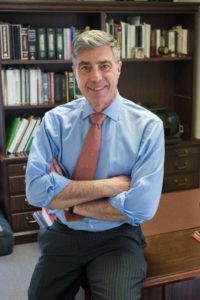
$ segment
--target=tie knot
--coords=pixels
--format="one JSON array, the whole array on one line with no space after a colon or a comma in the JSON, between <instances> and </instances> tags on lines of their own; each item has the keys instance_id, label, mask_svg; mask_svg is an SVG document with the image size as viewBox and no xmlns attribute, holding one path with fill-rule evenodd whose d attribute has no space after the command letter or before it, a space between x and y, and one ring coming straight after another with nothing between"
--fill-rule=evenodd
<instances>
[{"instance_id":1,"label":"tie knot","mask_svg":"<svg viewBox=\"0 0 200 300\"><path fill-rule=\"evenodd\" d=\"M94 124L101 125L104 120L105 120L107 116L105 114L99 113L95 113L91 115L90 114L90 119L93 125Z\"/></svg>"}]
</instances>

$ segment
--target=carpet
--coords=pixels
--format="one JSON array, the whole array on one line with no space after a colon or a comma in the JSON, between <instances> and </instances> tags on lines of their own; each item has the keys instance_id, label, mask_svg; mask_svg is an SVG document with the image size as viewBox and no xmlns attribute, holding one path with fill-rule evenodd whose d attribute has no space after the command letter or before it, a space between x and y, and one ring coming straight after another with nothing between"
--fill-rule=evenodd
<instances>
[{"instance_id":1,"label":"carpet","mask_svg":"<svg viewBox=\"0 0 200 300\"><path fill-rule=\"evenodd\" d=\"M40 251L37 243L28 243L30 244L16 245L14 246L13 253L9 255L4 256L0 256L0 300L27 300L27 291L34 268L35 265L40 254ZM75 300L82 300L84 299L82 290L80 291L77 296Z\"/></svg>"}]
</instances>

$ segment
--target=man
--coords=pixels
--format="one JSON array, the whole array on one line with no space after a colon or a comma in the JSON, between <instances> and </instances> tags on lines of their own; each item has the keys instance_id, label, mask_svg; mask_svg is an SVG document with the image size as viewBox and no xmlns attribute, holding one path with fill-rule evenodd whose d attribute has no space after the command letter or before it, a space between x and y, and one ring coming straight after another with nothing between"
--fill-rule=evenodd
<instances>
[{"instance_id":1,"label":"man","mask_svg":"<svg viewBox=\"0 0 200 300\"><path fill-rule=\"evenodd\" d=\"M94 300L136 300L141 298L141 287L146 275L146 264L143 251L145 243L140 228L140 224L153 217L157 209L161 193L163 176L164 142L162 121L149 111L119 95L117 87L122 65L120 58L120 51L116 41L108 34L102 31L92 30L78 35L73 45L72 59L73 63L73 70L80 89L84 97L58 107L45 114L39 131L34 140L28 162L26 177L28 199L32 205L43 207L48 206L56 209L57 219L52 226L42 231L39 236L39 241L42 252L41 256L33 274L29 290L29 299L68 300L74 299L84 277L86 276ZM93 159L94 150L85 160L81 170L75 175L85 141L91 125L90 119L92 114L103 116L102 124L96 129L101 137L100 151L98 155L98 160L92 180L87 174L90 163ZM93 148L93 142L89 143Z\"/></svg>"}]
</instances>

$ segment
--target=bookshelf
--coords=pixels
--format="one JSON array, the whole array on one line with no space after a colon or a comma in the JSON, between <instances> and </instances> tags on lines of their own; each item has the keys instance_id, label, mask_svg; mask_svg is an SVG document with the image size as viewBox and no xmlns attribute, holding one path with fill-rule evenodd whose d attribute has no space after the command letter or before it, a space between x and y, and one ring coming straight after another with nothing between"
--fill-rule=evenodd
<instances>
[{"instance_id":1,"label":"bookshelf","mask_svg":"<svg viewBox=\"0 0 200 300\"><path fill-rule=\"evenodd\" d=\"M200 144L199 140L193 138L192 131L194 99L193 90L195 79L193 70L195 65L194 53L195 49L195 20L198 9L198 4L186 3L154 2L114 1L105 1L102 6L101 1L72 1L60 0L56 1L48 0L37 1L15 0L1 0L0 5L0 23L5 22L11 24L19 24L33 28L67 28L73 25L80 30L88 26L93 29L101 29L106 30L106 22L110 19L117 21L126 21L128 17L140 16L142 22L150 23L152 28L157 28L168 30L177 25L181 25L189 31L188 45L188 54L184 56L158 56L140 59L134 58L123 58L122 73L119 84L119 89L122 95L133 101L143 104L156 105L160 107L166 107L171 112L176 112L179 116L184 129L184 133L180 141L172 145L167 145L166 152L164 192L176 190L194 188L199 186L199 174ZM21 153L17 154L6 154L6 129L8 125L8 119L15 116L28 116L33 115L41 118L45 112L59 103L48 103L37 105L26 104L6 106L3 94L3 87L0 83L0 151L1 155L0 172L0 187L1 191L0 200L0 205L3 209L15 233L16 242L25 242L35 239L38 228L32 217L34 209L26 202L24 179L27 158L27 154ZM0 71L7 69L39 68L45 72L62 73L71 71L71 59L45 59L32 60L12 59L0 59ZM2 73L0 82L2 82Z\"/></svg>"}]
</instances>

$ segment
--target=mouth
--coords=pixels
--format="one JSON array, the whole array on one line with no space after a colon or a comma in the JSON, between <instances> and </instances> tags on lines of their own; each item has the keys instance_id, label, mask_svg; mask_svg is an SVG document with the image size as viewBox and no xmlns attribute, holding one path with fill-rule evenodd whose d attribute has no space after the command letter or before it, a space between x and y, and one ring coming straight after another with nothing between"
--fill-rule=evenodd
<instances>
[{"instance_id":1,"label":"mouth","mask_svg":"<svg viewBox=\"0 0 200 300\"><path fill-rule=\"evenodd\" d=\"M89 91L90 90L93 92L99 92L104 90L106 86L103 86L99 87L89 87Z\"/></svg>"}]
</instances>

